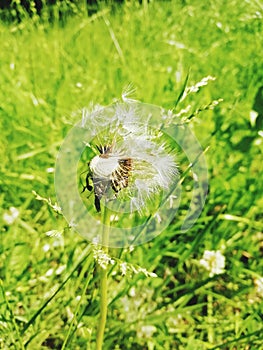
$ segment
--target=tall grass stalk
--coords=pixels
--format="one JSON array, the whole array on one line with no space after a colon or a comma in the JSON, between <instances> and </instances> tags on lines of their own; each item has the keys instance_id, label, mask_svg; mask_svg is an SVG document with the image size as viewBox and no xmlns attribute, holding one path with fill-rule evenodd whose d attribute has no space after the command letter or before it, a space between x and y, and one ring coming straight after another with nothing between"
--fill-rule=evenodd
<instances>
[{"instance_id":1,"label":"tall grass stalk","mask_svg":"<svg viewBox=\"0 0 263 350\"><path fill-rule=\"evenodd\" d=\"M207 307L208 325L208 340L210 344L213 344L214 342L214 331L213 326L214 328L213 319L213 295L209 294L207 296Z\"/></svg>"},{"instance_id":2,"label":"tall grass stalk","mask_svg":"<svg viewBox=\"0 0 263 350\"><path fill-rule=\"evenodd\" d=\"M97 333L96 340L96 350L101 350L103 345L104 332L105 330L107 315L107 292L108 286L107 267L103 268L102 266L98 266L99 274L100 286L99 290L100 296L100 315L98 323ZM102 244L102 248L106 255L108 253L108 246L110 226L110 215L105 202L103 217L103 221Z\"/></svg>"}]
</instances>

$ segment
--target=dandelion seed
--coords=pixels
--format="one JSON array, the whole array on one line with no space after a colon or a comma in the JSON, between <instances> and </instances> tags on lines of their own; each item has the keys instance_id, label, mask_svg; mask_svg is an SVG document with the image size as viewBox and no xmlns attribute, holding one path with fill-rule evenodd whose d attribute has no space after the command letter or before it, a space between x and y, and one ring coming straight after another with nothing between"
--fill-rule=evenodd
<instances>
[{"instance_id":1,"label":"dandelion seed","mask_svg":"<svg viewBox=\"0 0 263 350\"><path fill-rule=\"evenodd\" d=\"M198 175L194 172L191 174L193 175L193 179L196 181L198 181Z\"/></svg>"},{"instance_id":2,"label":"dandelion seed","mask_svg":"<svg viewBox=\"0 0 263 350\"><path fill-rule=\"evenodd\" d=\"M159 213L158 212L153 216L156 217L158 223L160 224L162 221L162 219Z\"/></svg>"},{"instance_id":3,"label":"dandelion seed","mask_svg":"<svg viewBox=\"0 0 263 350\"><path fill-rule=\"evenodd\" d=\"M201 266L202 266L207 270L209 271L209 276L212 277L216 275L224 273L225 269L225 256L219 251L211 251L205 250L203 257L199 262Z\"/></svg>"},{"instance_id":4,"label":"dandelion seed","mask_svg":"<svg viewBox=\"0 0 263 350\"><path fill-rule=\"evenodd\" d=\"M136 91L136 90L133 85L133 84L130 83L126 88L125 87L122 93L122 100L125 102L136 102L136 100L130 98Z\"/></svg>"},{"instance_id":5,"label":"dandelion seed","mask_svg":"<svg viewBox=\"0 0 263 350\"><path fill-rule=\"evenodd\" d=\"M170 208L173 208L174 204L174 200L177 200L178 197L174 195L170 195L169 198L169 204Z\"/></svg>"}]
</instances>

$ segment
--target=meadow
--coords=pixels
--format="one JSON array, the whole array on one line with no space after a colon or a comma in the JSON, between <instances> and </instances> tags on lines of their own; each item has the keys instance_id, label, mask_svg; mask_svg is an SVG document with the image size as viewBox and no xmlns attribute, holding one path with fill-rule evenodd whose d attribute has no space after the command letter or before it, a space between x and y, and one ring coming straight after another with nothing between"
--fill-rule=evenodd
<instances>
[{"instance_id":1,"label":"meadow","mask_svg":"<svg viewBox=\"0 0 263 350\"><path fill-rule=\"evenodd\" d=\"M1 228L0 349L95 349L97 324L100 311L99 275L92 245L70 227L55 206L57 200L54 182L54 171L60 146L68 132L81 117L81 109L92 104L109 105L122 95L123 88L131 82L136 89L136 99L178 112L191 106L185 116L188 126L195 135L204 151L208 169L209 190L201 215L187 232L182 232L181 228L191 197L193 173L188 173L184 182L180 206L173 221L164 231L149 242L126 249L111 248L108 253L117 262L108 268L108 310L103 349L196 350L263 350L263 180L263 4L261 0L240 0L176 1L149 1L99 4L97 9L87 14L85 2L78 1L76 6L68 1L43 9L40 16L32 10L31 17L18 5L20 20L10 18L0 9L0 126L1 130L0 147L0 222ZM209 76L216 78L189 95L178 105L182 92ZM214 271L204 263L208 251L222 260L221 269ZM177 155L181 175L187 167L182 156ZM120 268L125 261L130 268L127 273ZM214 108L209 108L211 101L219 101Z\"/></svg>"}]
</instances>

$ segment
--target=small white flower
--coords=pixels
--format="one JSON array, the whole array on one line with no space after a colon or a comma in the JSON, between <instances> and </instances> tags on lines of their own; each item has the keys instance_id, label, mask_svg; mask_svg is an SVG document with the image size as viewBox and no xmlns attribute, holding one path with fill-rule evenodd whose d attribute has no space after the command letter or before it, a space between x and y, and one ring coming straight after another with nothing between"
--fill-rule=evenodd
<instances>
[{"instance_id":1,"label":"small white flower","mask_svg":"<svg viewBox=\"0 0 263 350\"><path fill-rule=\"evenodd\" d=\"M9 213L7 212L3 214L3 220L7 223L5 224L12 225L14 222L18 217L20 213L18 209L14 207L10 207L9 209Z\"/></svg>"},{"instance_id":2,"label":"small white flower","mask_svg":"<svg viewBox=\"0 0 263 350\"><path fill-rule=\"evenodd\" d=\"M120 268L122 275L126 275L128 269L127 264L126 262L122 262L120 265Z\"/></svg>"},{"instance_id":3,"label":"small white flower","mask_svg":"<svg viewBox=\"0 0 263 350\"><path fill-rule=\"evenodd\" d=\"M136 291L135 287L131 287L129 291L129 296L131 297L135 297L136 295Z\"/></svg>"},{"instance_id":4,"label":"small white flower","mask_svg":"<svg viewBox=\"0 0 263 350\"><path fill-rule=\"evenodd\" d=\"M58 267L55 272L57 274L55 275L59 275L66 269L66 265L62 265Z\"/></svg>"},{"instance_id":5,"label":"small white flower","mask_svg":"<svg viewBox=\"0 0 263 350\"><path fill-rule=\"evenodd\" d=\"M44 253L45 252L49 251L51 247L50 246L49 244L45 244L42 249L43 249Z\"/></svg>"},{"instance_id":6,"label":"small white flower","mask_svg":"<svg viewBox=\"0 0 263 350\"><path fill-rule=\"evenodd\" d=\"M109 264L112 264L112 266L115 262L112 258L101 249L99 249L96 247L95 246L93 252L94 258L101 267L101 268L106 269Z\"/></svg>"},{"instance_id":7,"label":"small white flower","mask_svg":"<svg viewBox=\"0 0 263 350\"><path fill-rule=\"evenodd\" d=\"M47 231L45 234L50 237L60 237L62 236L62 232L57 230L49 230L51 231Z\"/></svg>"},{"instance_id":8,"label":"small white flower","mask_svg":"<svg viewBox=\"0 0 263 350\"><path fill-rule=\"evenodd\" d=\"M258 277L260 278L256 278L254 281L256 289L256 292L263 297L263 277Z\"/></svg>"},{"instance_id":9,"label":"small white flower","mask_svg":"<svg viewBox=\"0 0 263 350\"><path fill-rule=\"evenodd\" d=\"M54 173L55 169L52 167L50 167L46 169L46 172L49 173Z\"/></svg>"},{"instance_id":10,"label":"small white flower","mask_svg":"<svg viewBox=\"0 0 263 350\"><path fill-rule=\"evenodd\" d=\"M119 216L115 214L112 214L110 217L110 222L118 222L119 220Z\"/></svg>"},{"instance_id":11,"label":"small white flower","mask_svg":"<svg viewBox=\"0 0 263 350\"><path fill-rule=\"evenodd\" d=\"M225 256L219 251L213 251L205 250L204 255L203 253L203 258L199 261L201 266L202 266L207 270L209 271L209 276L212 277L216 275L224 273L225 263Z\"/></svg>"},{"instance_id":12,"label":"small white flower","mask_svg":"<svg viewBox=\"0 0 263 350\"><path fill-rule=\"evenodd\" d=\"M50 268L45 274L45 276L49 277L54 273L54 269L52 268Z\"/></svg>"},{"instance_id":13,"label":"small white flower","mask_svg":"<svg viewBox=\"0 0 263 350\"><path fill-rule=\"evenodd\" d=\"M144 325L142 326L141 327L141 328L137 330L137 336L140 338L151 338L156 331L158 329L155 326L151 325Z\"/></svg>"}]
</instances>

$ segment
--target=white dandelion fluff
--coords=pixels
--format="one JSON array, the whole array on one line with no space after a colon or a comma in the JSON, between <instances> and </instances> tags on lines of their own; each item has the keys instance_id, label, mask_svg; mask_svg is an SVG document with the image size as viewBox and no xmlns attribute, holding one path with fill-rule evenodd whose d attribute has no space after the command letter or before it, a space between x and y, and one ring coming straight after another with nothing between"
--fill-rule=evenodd
<instances>
[{"instance_id":1,"label":"white dandelion fluff","mask_svg":"<svg viewBox=\"0 0 263 350\"><path fill-rule=\"evenodd\" d=\"M100 211L100 202L103 198L108 202L118 199L118 206L121 200L132 211L137 211L141 212L151 198L168 189L175 181L178 172L174 152L170 150L163 134L158 130L153 130L148 126L148 121L151 117L151 112L147 115L141 115L136 103L132 102L126 102L124 103L118 103L103 110L97 107L91 111L84 110L82 120L82 126L88 128L92 128L92 134L96 135L93 141L88 143L95 153L89 163L89 172L87 176L85 189L92 190L94 187L95 203L96 211ZM89 182L90 177L91 185Z\"/></svg>"},{"instance_id":2,"label":"white dandelion fluff","mask_svg":"<svg viewBox=\"0 0 263 350\"><path fill-rule=\"evenodd\" d=\"M56 161L55 184L58 202L65 217L69 223L75 222L74 229L88 240L99 244L103 243L100 226L104 225L105 214L119 219L115 220L109 220L110 232L108 245L114 247L126 247L143 243L152 239L162 232L173 220L180 206L181 190L181 184L177 162L177 154L185 153L199 179L206 179L206 169L200 146L186 124L174 125L163 120L164 110L160 107L138 102L127 97L108 106L95 105L82 109L82 118L70 131L63 142ZM200 198L200 188L204 192L206 188L203 182L194 187L194 194L182 229L189 228L200 213L203 201L196 211L196 197Z\"/></svg>"}]
</instances>

